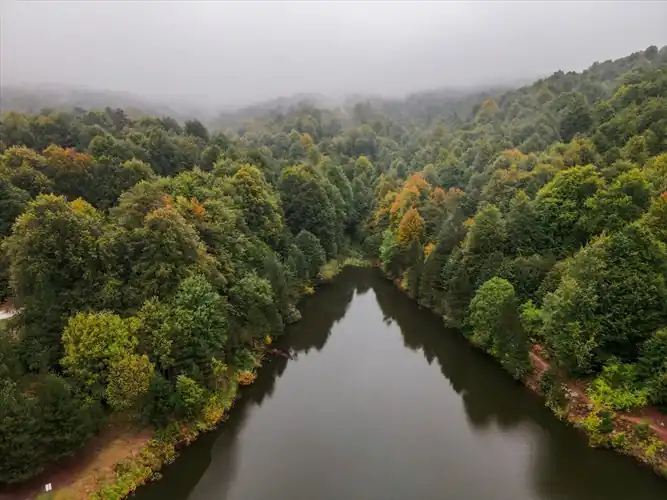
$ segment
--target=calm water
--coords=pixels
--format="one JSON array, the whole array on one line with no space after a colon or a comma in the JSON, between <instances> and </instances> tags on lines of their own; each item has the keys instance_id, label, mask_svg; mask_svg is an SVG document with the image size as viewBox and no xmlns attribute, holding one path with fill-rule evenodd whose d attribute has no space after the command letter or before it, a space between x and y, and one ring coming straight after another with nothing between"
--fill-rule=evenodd
<instances>
[{"instance_id":1,"label":"calm water","mask_svg":"<svg viewBox=\"0 0 667 500\"><path fill-rule=\"evenodd\" d=\"M468 346L457 332L445 329L437 317L420 309L373 270L348 269L333 283L321 289L302 305L303 320L291 327L283 343L299 352L296 360L275 359L263 367L255 384L245 389L229 421L188 448L175 463L165 469L163 479L140 490L135 498L142 500L447 500L666 500L667 482L628 458L607 451L589 449L583 437L557 419L542 405L541 400L513 381L490 358Z\"/></svg>"}]
</instances>

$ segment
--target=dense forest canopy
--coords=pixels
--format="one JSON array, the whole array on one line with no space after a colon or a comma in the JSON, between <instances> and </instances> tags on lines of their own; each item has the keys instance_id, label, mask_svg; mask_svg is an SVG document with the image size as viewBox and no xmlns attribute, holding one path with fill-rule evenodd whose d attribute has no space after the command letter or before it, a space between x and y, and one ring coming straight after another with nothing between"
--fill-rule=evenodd
<instances>
[{"instance_id":1,"label":"dense forest canopy","mask_svg":"<svg viewBox=\"0 0 667 500\"><path fill-rule=\"evenodd\" d=\"M543 347L559 370L575 377L594 377L592 397L613 408L667 404L667 47L651 47L622 59L595 64L581 73L560 72L515 90L389 103L358 102L348 113L304 104L254 119L228 132L207 128L197 119L181 122L169 117L133 117L119 108L3 114L0 131L0 296L12 299L20 313L0 328L0 483L19 482L36 474L48 463L80 448L110 414L163 427L172 422L206 419L239 371L252 369L254 350L300 317L296 305L333 260L361 253L375 261L412 296L489 352L517 379L530 371L529 350L535 343Z\"/></svg>"}]
</instances>

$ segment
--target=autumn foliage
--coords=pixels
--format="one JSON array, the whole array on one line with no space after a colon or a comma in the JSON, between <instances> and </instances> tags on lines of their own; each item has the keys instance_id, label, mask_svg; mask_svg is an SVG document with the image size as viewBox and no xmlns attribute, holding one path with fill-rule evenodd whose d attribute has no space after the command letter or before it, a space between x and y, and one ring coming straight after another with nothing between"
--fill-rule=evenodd
<instances>
[{"instance_id":1,"label":"autumn foliage","mask_svg":"<svg viewBox=\"0 0 667 500\"><path fill-rule=\"evenodd\" d=\"M406 247L414 240L421 241L424 237L424 221L416 208L410 208L401 219L397 233L397 238L400 245Z\"/></svg>"}]
</instances>

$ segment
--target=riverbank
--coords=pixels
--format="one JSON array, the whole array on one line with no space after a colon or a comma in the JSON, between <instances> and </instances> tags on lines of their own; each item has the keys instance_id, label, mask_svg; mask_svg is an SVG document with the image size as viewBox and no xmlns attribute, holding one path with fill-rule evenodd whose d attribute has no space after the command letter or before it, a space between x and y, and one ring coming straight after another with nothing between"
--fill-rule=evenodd
<instances>
[{"instance_id":1,"label":"riverbank","mask_svg":"<svg viewBox=\"0 0 667 500\"><path fill-rule=\"evenodd\" d=\"M584 382L558 377L553 370L548 360L542 355L540 346L535 345L530 354L533 371L524 381L527 387L544 397L546 406L550 408L556 416L583 431L587 435L591 446L608 448L632 457L647 465L660 475L667 478L667 416L652 407L645 407L625 412L613 411L593 402L587 394L588 385Z\"/></svg>"},{"instance_id":2,"label":"riverbank","mask_svg":"<svg viewBox=\"0 0 667 500\"><path fill-rule=\"evenodd\" d=\"M555 371L546 357L541 346L533 344L530 354L532 372L522 380L526 387L544 398L546 406L553 412L556 417L569 423L586 434L591 446L608 448L632 457L648 466L656 473L667 478L667 416L654 407L638 408L627 412L613 411L593 402L587 395L588 385L585 381L568 379ZM397 288L407 295L402 279L390 279Z\"/></svg>"},{"instance_id":3,"label":"riverbank","mask_svg":"<svg viewBox=\"0 0 667 500\"><path fill-rule=\"evenodd\" d=\"M153 430L129 425L119 422L113 422L104 426L103 430L81 449L77 454L49 467L41 473L24 483L5 487L0 494L0 500L23 500L35 498L48 498L73 499L88 498L91 493L97 489L100 479L112 477L117 464L139 455L153 437ZM53 490L50 497L43 493L46 483L51 483Z\"/></svg>"},{"instance_id":4,"label":"riverbank","mask_svg":"<svg viewBox=\"0 0 667 500\"><path fill-rule=\"evenodd\" d=\"M239 388L253 383L266 351L266 344L257 344L252 352L256 359L253 370L240 370L229 377L229 387L224 391L213 396L206 406L201 419L190 423L174 422L165 429L157 430L127 425L123 426L111 425L105 429L73 457L65 460L24 484L14 486L7 492L0 493L0 500L82 500L86 499L105 500L121 500L135 491L139 486L160 478L160 470L175 459L179 450L193 442L203 433L211 431L227 419L239 395ZM330 282L346 267L371 267L373 263L354 255L327 262L321 269L313 286L304 290L304 296L314 293L317 286ZM52 484L53 490L48 493L43 492L46 483Z\"/></svg>"},{"instance_id":5,"label":"riverbank","mask_svg":"<svg viewBox=\"0 0 667 500\"><path fill-rule=\"evenodd\" d=\"M235 382L228 395L217 399L217 404L207 409L205 420L187 425L182 423L172 425L166 430L141 434L139 429L125 434L126 449L121 442L111 440L97 447L101 456L106 458L103 465L94 460L73 472L65 483L53 481L55 491L49 496L43 495L39 497L63 500L88 498L101 499L123 499L141 485L161 477L159 472L162 467L174 460L181 448L191 443L201 434L215 428L227 418L236 401L239 384L246 385L254 381L253 371L237 372L233 377ZM549 362L537 348L530 354L534 369L531 376L524 380L525 385L545 398L546 405L561 419L570 423L585 432L589 437L592 446L609 447L636 458L652 467L657 472L664 475L667 469L666 452L667 433L655 414L637 412L608 414L604 409L595 408L586 396L586 385L580 381L567 381L562 379L548 383L553 377ZM329 282L347 266L372 267L375 263L352 258L328 263L323 267L317 285ZM12 500L21 500L35 496L5 497ZM263 351L265 347L258 344L255 352ZM400 283L394 282L398 289L403 291Z\"/></svg>"},{"instance_id":6,"label":"riverbank","mask_svg":"<svg viewBox=\"0 0 667 500\"><path fill-rule=\"evenodd\" d=\"M320 287L300 304L303 319L291 326L276 347L294 354L290 361L280 356L263 365L254 384L244 390L225 424L180 451L178 460L161 471L162 478L136 491L135 500L248 500L318 498L324 493L331 499L365 498L437 500L441 499L484 498L523 500L586 500L665 499L667 484L661 477L621 455L589 447L584 434L556 419L540 397L500 372L494 359L474 347L456 331L444 326L440 317L420 308L373 269L346 269L331 283Z\"/></svg>"},{"instance_id":7,"label":"riverbank","mask_svg":"<svg viewBox=\"0 0 667 500\"><path fill-rule=\"evenodd\" d=\"M0 493L0 500L82 500L86 499L105 500L120 500L128 496L140 486L159 477L159 470L176 458L179 449L193 442L200 434L210 431L226 419L236 400L239 385L251 384L255 377L242 377L243 371L234 376L226 390L214 395L207 402L201 419L194 422L175 422L163 429L158 430L129 424L113 423L109 425L77 454L49 468L41 474L25 483L9 487L6 492ZM44 487L47 483L52 485L52 492L44 493Z\"/></svg>"}]
</instances>

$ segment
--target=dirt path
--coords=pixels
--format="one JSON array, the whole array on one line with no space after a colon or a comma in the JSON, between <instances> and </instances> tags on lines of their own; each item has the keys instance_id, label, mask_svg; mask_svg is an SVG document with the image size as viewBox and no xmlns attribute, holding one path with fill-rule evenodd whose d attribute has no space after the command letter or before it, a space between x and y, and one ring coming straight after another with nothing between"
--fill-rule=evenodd
<instances>
[{"instance_id":1,"label":"dirt path","mask_svg":"<svg viewBox=\"0 0 667 500\"><path fill-rule=\"evenodd\" d=\"M635 425L639 423L645 422L661 441L667 445L667 416L654 407L646 407L630 411L619 411L615 413L622 419ZM578 381L567 380L565 383L570 393L570 397L574 397L577 403L588 405L592 402L587 395L585 385ZM534 367L536 380L538 380L542 373L550 368L550 363L539 354L540 348L530 351L530 357Z\"/></svg>"},{"instance_id":2,"label":"dirt path","mask_svg":"<svg viewBox=\"0 0 667 500\"><path fill-rule=\"evenodd\" d=\"M142 450L151 438L153 433L149 430L140 430L119 424L110 426L103 431L74 456L51 466L34 478L25 483L19 485L6 487L0 493L0 500L26 500L35 498L39 493L44 491L44 485L48 483L52 484L55 499L87 499L97 484L105 478L113 476L115 464L124 461Z\"/></svg>"},{"instance_id":3,"label":"dirt path","mask_svg":"<svg viewBox=\"0 0 667 500\"><path fill-rule=\"evenodd\" d=\"M622 418L635 424L643 422L649 423L650 427L663 442L667 444L667 416L663 414L654 408L648 407L637 410L621 414Z\"/></svg>"}]
</instances>

